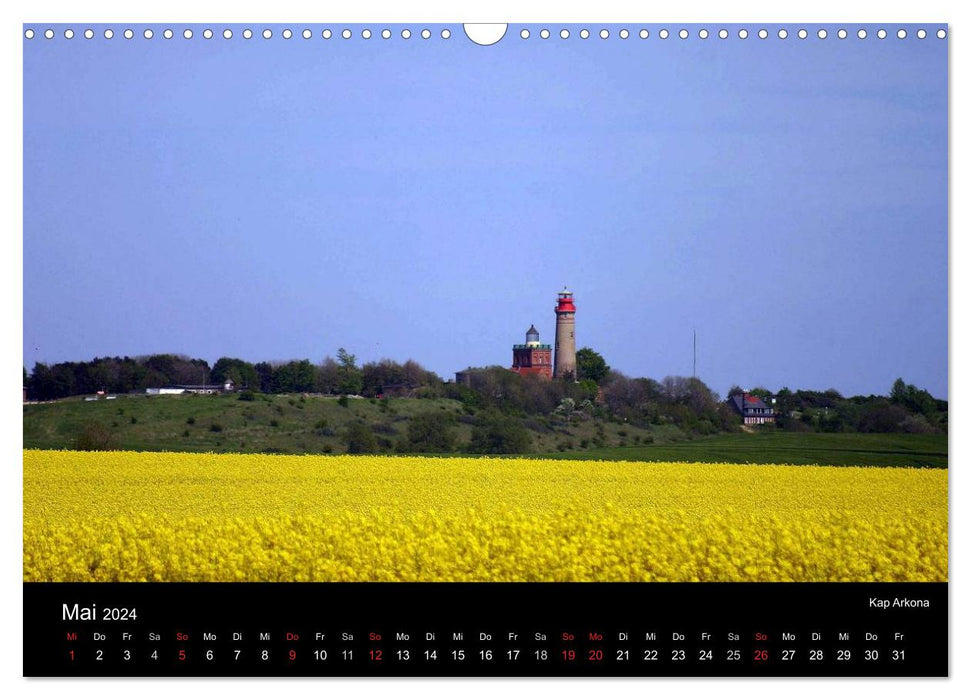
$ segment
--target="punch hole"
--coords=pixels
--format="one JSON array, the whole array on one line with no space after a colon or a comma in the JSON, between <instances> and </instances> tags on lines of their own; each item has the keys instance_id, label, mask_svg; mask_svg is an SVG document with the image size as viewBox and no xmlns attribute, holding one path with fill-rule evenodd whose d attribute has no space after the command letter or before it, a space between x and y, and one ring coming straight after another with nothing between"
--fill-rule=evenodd
<instances>
[{"instance_id":1,"label":"punch hole","mask_svg":"<svg viewBox=\"0 0 971 700\"><path fill-rule=\"evenodd\" d=\"M421 31L421 37L426 40L430 38L431 36L431 31L426 28Z\"/></svg>"},{"instance_id":2,"label":"punch hole","mask_svg":"<svg viewBox=\"0 0 971 700\"><path fill-rule=\"evenodd\" d=\"M163 31L163 36L166 40L170 40L174 37L174 33L172 29L168 28Z\"/></svg>"},{"instance_id":3,"label":"punch hole","mask_svg":"<svg viewBox=\"0 0 971 700\"><path fill-rule=\"evenodd\" d=\"M919 29L916 34L917 38L922 40L926 38L927 34L925 30L923 29Z\"/></svg>"},{"instance_id":4,"label":"punch hole","mask_svg":"<svg viewBox=\"0 0 971 700\"><path fill-rule=\"evenodd\" d=\"M905 39L907 35L907 33L905 29L899 29L897 33L897 37L900 39Z\"/></svg>"},{"instance_id":5,"label":"punch hole","mask_svg":"<svg viewBox=\"0 0 971 700\"><path fill-rule=\"evenodd\" d=\"M190 29L185 29L183 33L183 37L187 40L192 38L193 34L192 30Z\"/></svg>"},{"instance_id":6,"label":"punch hole","mask_svg":"<svg viewBox=\"0 0 971 700\"><path fill-rule=\"evenodd\" d=\"M384 29L381 34L383 39L387 40L391 38L392 34L390 30L388 29Z\"/></svg>"},{"instance_id":7,"label":"punch hole","mask_svg":"<svg viewBox=\"0 0 971 700\"><path fill-rule=\"evenodd\" d=\"M112 29L108 28L109 29L105 29L104 34L105 39L112 39L114 35L114 33Z\"/></svg>"},{"instance_id":8,"label":"punch hole","mask_svg":"<svg viewBox=\"0 0 971 700\"><path fill-rule=\"evenodd\" d=\"M64 35L65 39L71 40L74 36L74 32L73 29L69 29L71 28L65 30Z\"/></svg>"},{"instance_id":9,"label":"punch hole","mask_svg":"<svg viewBox=\"0 0 971 700\"><path fill-rule=\"evenodd\" d=\"M739 30L738 35L739 38L745 40L748 36L748 31L744 28Z\"/></svg>"},{"instance_id":10,"label":"punch hole","mask_svg":"<svg viewBox=\"0 0 971 700\"><path fill-rule=\"evenodd\" d=\"M843 39L847 38L847 31L844 29L839 29L837 33L838 38L842 40Z\"/></svg>"},{"instance_id":11,"label":"punch hole","mask_svg":"<svg viewBox=\"0 0 971 700\"><path fill-rule=\"evenodd\" d=\"M252 38L253 34L252 30L248 28L247 28L243 30L242 34L243 38L248 40Z\"/></svg>"},{"instance_id":12,"label":"punch hole","mask_svg":"<svg viewBox=\"0 0 971 700\"><path fill-rule=\"evenodd\" d=\"M561 39L568 39L570 35L569 30L565 29L561 29L560 35Z\"/></svg>"},{"instance_id":13,"label":"punch hole","mask_svg":"<svg viewBox=\"0 0 971 700\"><path fill-rule=\"evenodd\" d=\"M679 37L683 40L684 40L688 39L689 35L689 33L687 29L683 29L679 31Z\"/></svg>"},{"instance_id":14,"label":"punch hole","mask_svg":"<svg viewBox=\"0 0 971 700\"><path fill-rule=\"evenodd\" d=\"M621 39L625 40L629 37L629 33L630 34L628 29L625 28L620 30L619 35Z\"/></svg>"},{"instance_id":15,"label":"punch hole","mask_svg":"<svg viewBox=\"0 0 971 700\"><path fill-rule=\"evenodd\" d=\"M887 34L886 30L884 29L879 29L877 33L877 37L881 40L886 38Z\"/></svg>"},{"instance_id":16,"label":"punch hole","mask_svg":"<svg viewBox=\"0 0 971 700\"><path fill-rule=\"evenodd\" d=\"M362 38L366 40L370 39L372 35L372 33L370 29L364 29L361 33Z\"/></svg>"},{"instance_id":17,"label":"punch hole","mask_svg":"<svg viewBox=\"0 0 971 700\"><path fill-rule=\"evenodd\" d=\"M203 35L204 39L209 40L211 40L214 35L213 31L208 28L203 31Z\"/></svg>"},{"instance_id":18,"label":"punch hole","mask_svg":"<svg viewBox=\"0 0 971 700\"><path fill-rule=\"evenodd\" d=\"M342 38L346 40L350 39L352 35L352 33L350 29L344 29L341 34Z\"/></svg>"},{"instance_id":19,"label":"punch hole","mask_svg":"<svg viewBox=\"0 0 971 700\"><path fill-rule=\"evenodd\" d=\"M708 38L709 34L708 30L703 28L704 29L699 30L698 35L702 40L704 40Z\"/></svg>"},{"instance_id":20,"label":"punch hole","mask_svg":"<svg viewBox=\"0 0 971 700\"><path fill-rule=\"evenodd\" d=\"M940 39L945 39L947 35L947 31L943 29L939 29L937 32L937 37Z\"/></svg>"},{"instance_id":21,"label":"punch hole","mask_svg":"<svg viewBox=\"0 0 971 700\"><path fill-rule=\"evenodd\" d=\"M818 30L817 35L819 39L826 39L828 35L826 30L822 28Z\"/></svg>"},{"instance_id":22,"label":"punch hole","mask_svg":"<svg viewBox=\"0 0 971 700\"><path fill-rule=\"evenodd\" d=\"M33 39L35 35L34 30L29 28L25 30L24 35L26 39Z\"/></svg>"},{"instance_id":23,"label":"punch hole","mask_svg":"<svg viewBox=\"0 0 971 700\"><path fill-rule=\"evenodd\" d=\"M589 30L585 28L580 31L579 36L583 39L585 40L589 38L590 34Z\"/></svg>"},{"instance_id":24,"label":"punch hole","mask_svg":"<svg viewBox=\"0 0 971 700\"><path fill-rule=\"evenodd\" d=\"M55 35L54 31L51 29L47 29L44 34L45 38L49 40L53 39Z\"/></svg>"},{"instance_id":25,"label":"punch hole","mask_svg":"<svg viewBox=\"0 0 971 700\"><path fill-rule=\"evenodd\" d=\"M323 30L321 35L323 39L328 40L333 36L332 32L329 28Z\"/></svg>"},{"instance_id":26,"label":"punch hole","mask_svg":"<svg viewBox=\"0 0 971 700\"><path fill-rule=\"evenodd\" d=\"M808 36L808 31L805 29L800 29L797 34L799 38L805 40Z\"/></svg>"},{"instance_id":27,"label":"punch hole","mask_svg":"<svg viewBox=\"0 0 971 700\"><path fill-rule=\"evenodd\" d=\"M94 35L94 31L90 28L85 30L84 35L85 39L89 39L87 40L93 39Z\"/></svg>"},{"instance_id":28,"label":"punch hole","mask_svg":"<svg viewBox=\"0 0 971 700\"><path fill-rule=\"evenodd\" d=\"M521 38L525 40L529 38L530 34L529 30L525 28L521 30L520 34Z\"/></svg>"},{"instance_id":29,"label":"punch hole","mask_svg":"<svg viewBox=\"0 0 971 700\"><path fill-rule=\"evenodd\" d=\"M728 30L723 28L724 29L719 30L718 34L719 38L724 40L728 38L729 34Z\"/></svg>"},{"instance_id":30,"label":"punch hole","mask_svg":"<svg viewBox=\"0 0 971 700\"><path fill-rule=\"evenodd\" d=\"M147 40L151 40L154 36L154 32L150 29L146 28L143 32L143 37Z\"/></svg>"},{"instance_id":31,"label":"punch hole","mask_svg":"<svg viewBox=\"0 0 971 700\"><path fill-rule=\"evenodd\" d=\"M783 28L778 30L778 38L783 40L787 38L788 36L788 31Z\"/></svg>"},{"instance_id":32,"label":"punch hole","mask_svg":"<svg viewBox=\"0 0 971 700\"><path fill-rule=\"evenodd\" d=\"M548 29L542 29L540 33L540 37L543 39L548 39L550 35L550 33Z\"/></svg>"},{"instance_id":33,"label":"punch hole","mask_svg":"<svg viewBox=\"0 0 971 700\"><path fill-rule=\"evenodd\" d=\"M859 39L864 39L867 37L867 33L865 29L862 28L858 30L857 35Z\"/></svg>"},{"instance_id":34,"label":"punch hole","mask_svg":"<svg viewBox=\"0 0 971 700\"><path fill-rule=\"evenodd\" d=\"M668 30L666 29L661 29L658 35L660 39L664 40L668 38L669 34Z\"/></svg>"},{"instance_id":35,"label":"punch hole","mask_svg":"<svg viewBox=\"0 0 971 700\"><path fill-rule=\"evenodd\" d=\"M446 28L441 31L441 38L445 40L449 39L451 35L451 33L449 29Z\"/></svg>"},{"instance_id":36,"label":"punch hole","mask_svg":"<svg viewBox=\"0 0 971 700\"><path fill-rule=\"evenodd\" d=\"M640 38L643 39L647 39L649 36L649 31L646 29L641 29L639 33Z\"/></svg>"},{"instance_id":37,"label":"punch hole","mask_svg":"<svg viewBox=\"0 0 971 700\"><path fill-rule=\"evenodd\" d=\"M604 40L605 40L610 37L609 36L609 31L606 29L602 29L599 33L600 38Z\"/></svg>"},{"instance_id":38,"label":"punch hole","mask_svg":"<svg viewBox=\"0 0 971 700\"><path fill-rule=\"evenodd\" d=\"M282 31L282 36L285 40L289 40L291 37L292 39L293 34L292 30L288 28L287 28Z\"/></svg>"},{"instance_id":39,"label":"punch hole","mask_svg":"<svg viewBox=\"0 0 971 700\"><path fill-rule=\"evenodd\" d=\"M228 40L232 38L233 34L233 32L228 28L223 31L223 35L224 39Z\"/></svg>"},{"instance_id":40,"label":"punch hole","mask_svg":"<svg viewBox=\"0 0 971 700\"><path fill-rule=\"evenodd\" d=\"M402 38L408 40L411 36L411 31L406 28L402 30L401 34Z\"/></svg>"},{"instance_id":41,"label":"punch hole","mask_svg":"<svg viewBox=\"0 0 971 700\"><path fill-rule=\"evenodd\" d=\"M302 33L302 37L306 40L308 40L313 37L312 36L312 31L309 29L305 28Z\"/></svg>"},{"instance_id":42,"label":"punch hole","mask_svg":"<svg viewBox=\"0 0 971 700\"><path fill-rule=\"evenodd\" d=\"M768 35L768 31L767 30L763 28L758 31L758 37L763 40L767 39Z\"/></svg>"}]
</instances>

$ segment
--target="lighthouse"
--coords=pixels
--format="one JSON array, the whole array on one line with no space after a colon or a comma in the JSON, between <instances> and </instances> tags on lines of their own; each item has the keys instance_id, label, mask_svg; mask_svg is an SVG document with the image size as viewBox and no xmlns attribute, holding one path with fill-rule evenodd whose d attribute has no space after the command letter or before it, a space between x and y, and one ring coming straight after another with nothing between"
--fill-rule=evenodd
<instances>
[{"instance_id":1,"label":"lighthouse","mask_svg":"<svg viewBox=\"0 0 971 700\"><path fill-rule=\"evenodd\" d=\"M564 288L558 295L557 305L555 308L556 318L555 349L553 375L556 378L576 380L575 306L572 292Z\"/></svg>"}]
</instances>

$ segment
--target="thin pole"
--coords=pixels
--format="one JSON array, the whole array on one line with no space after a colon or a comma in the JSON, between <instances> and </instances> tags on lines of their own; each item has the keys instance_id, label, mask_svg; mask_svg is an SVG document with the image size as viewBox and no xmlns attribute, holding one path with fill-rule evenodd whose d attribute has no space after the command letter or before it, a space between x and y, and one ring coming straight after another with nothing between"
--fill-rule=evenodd
<instances>
[{"instance_id":1,"label":"thin pole","mask_svg":"<svg viewBox=\"0 0 971 700\"><path fill-rule=\"evenodd\" d=\"M696 348L697 350L696 343L696 332L693 328L693 372L692 376L695 378L697 377L696 368Z\"/></svg>"}]
</instances>

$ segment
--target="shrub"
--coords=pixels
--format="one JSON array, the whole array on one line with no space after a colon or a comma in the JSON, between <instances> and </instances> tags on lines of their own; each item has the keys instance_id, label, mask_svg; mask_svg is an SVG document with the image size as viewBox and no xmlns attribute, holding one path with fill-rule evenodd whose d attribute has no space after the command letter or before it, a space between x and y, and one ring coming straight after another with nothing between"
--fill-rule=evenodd
<instances>
[{"instance_id":1,"label":"shrub","mask_svg":"<svg viewBox=\"0 0 971 700\"><path fill-rule=\"evenodd\" d=\"M355 421L348 426L345 432L345 438L348 453L357 454L373 453L377 451L377 442L374 434L371 428L363 422Z\"/></svg>"},{"instance_id":2,"label":"shrub","mask_svg":"<svg viewBox=\"0 0 971 700\"><path fill-rule=\"evenodd\" d=\"M455 438L454 430L455 420L454 416L449 413L441 413L428 412L415 415L408 423L406 437L398 444L398 452L450 452L454 448Z\"/></svg>"},{"instance_id":3,"label":"shrub","mask_svg":"<svg viewBox=\"0 0 971 700\"><path fill-rule=\"evenodd\" d=\"M279 427L279 421L276 419L271 419L269 423L270 427Z\"/></svg>"},{"instance_id":4,"label":"shrub","mask_svg":"<svg viewBox=\"0 0 971 700\"><path fill-rule=\"evenodd\" d=\"M342 407L347 408L349 405L349 401L347 396L346 395L342 395L338 400L338 404Z\"/></svg>"},{"instance_id":5,"label":"shrub","mask_svg":"<svg viewBox=\"0 0 971 700\"><path fill-rule=\"evenodd\" d=\"M99 422L94 421L86 424L75 438L75 449L82 451L104 451L116 449L116 442L113 434L109 428Z\"/></svg>"},{"instance_id":6,"label":"shrub","mask_svg":"<svg viewBox=\"0 0 971 700\"><path fill-rule=\"evenodd\" d=\"M137 424L137 417L135 416L131 416L130 421L131 424Z\"/></svg>"},{"instance_id":7,"label":"shrub","mask_svg":"<svg viewBox=\"0 0 971 700\"><path fill-rule=\"evenodd\" d=\"M523 424L518 419L493 411L482 412L473 430L469 450L474 453L487 454L510 454L523 453L529 451L531 444L530 434Z\"/></svg>"},{"instance_id":8,"label":"shrub","mask_svg":"<svg viewBox=\"0 0 971 700\"><path fill-rule=\"evenodd\" d=\"M209 429L211 432L218 433L223 431L223 426L218 423L214 422L210 424Z\"/></svg>"},{"instance_id":9,"label":"shrub","mask_svg":"<svg viewBox=\"0 0 971 700\"><path fill-rule=\"evenodd\" d=\"M196 421L196 420L193 416L189 416L186 420L187 425L194 425Z\"/></svg>"},{"instance_id":10,"label":"shrub","mask_svg":"<svg viewBox=\"0 0 971 700\"><path fill-rule=\"evenodd\" d=\"M243 390L238 396L238 400L241 401L251 402L255 400L255 393L250 390Z\"/></svg>"}]
</instances>

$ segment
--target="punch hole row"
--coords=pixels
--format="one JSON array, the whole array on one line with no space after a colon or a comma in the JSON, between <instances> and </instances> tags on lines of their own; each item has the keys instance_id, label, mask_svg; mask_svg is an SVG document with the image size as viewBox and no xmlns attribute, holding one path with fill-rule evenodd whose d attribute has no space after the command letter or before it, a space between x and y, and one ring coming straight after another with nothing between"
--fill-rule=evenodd
<instances>
[{"instance_id":1,"label":"punch hole row","mask_svg":"<svg viewBox=\"0 0 971 700\"><path fill-rule=\"evenodd\" d=\"M360 39L369 40L377 36L387 41L395 35L388 27L377 32L365 27L357 33ZM327 28L321 31L320 36L324 41L338 36L346 40L354 38L354 32L348 28L338 31ZM266 28L259 32L246 28L239 33L246 41L258 35L267 41L275 36L273 29ZM697 38L704 40L714 35L723 40L732 36L732 32L724 28L714 32L702 27L696 34ZM294 30L287 28L279 32L279 37L288 40L298 35ZM544 27L536 33L539 38L545 40L553 37L553 31ZM140 34L143 39L152 41L156 36L154 29L146 28ZM588 29L582 28L575 35L584 41L595 34ZM203 39L210 40L216 36L214 29L206 28L199 33ZM789 30L781 27L773 34L783 41L790 36ZM169 40L176 36L176 32L169 27L159 33L162 38ZM623 28L615 32L618 38L625 40L632 36L631 30ZM657 39L666 40L672 36L672 32L663 27L657 33ZM122 31L121 36L128 40L134 39L137 35L134 29L129 28ZM741 28L734 32L739 39L744 40L750 37L749 29ZM753 35L763 40L768 39L773 33L761 28ZM416 33L424 40L431 39L433 32L425 27ZM691 36L689 29L676 30L676 36L682 40L688 40ZM408 40L415 35L410 29L404 28L398 33L401 39ZM611 31L604 28L595 33L601 40L611 39ZM195 38L196 34L192 29L187 28L181 31L182 38L187 40ZM846 28L840 28L834 34L839 39L847 39L851 34ZM573 35L569 29L563 28L556 33L560 39L569 39ZM220 34L224 40L233 39L235 35L232 29L224 28ZM800 39L807 39L811 34L806 28L800 28L794 34ZM305 40L313 39L314 33L308 27L298 33ZM829 31L821 27L814 34L820 40L829 38ZM76 37L75 30L67 27L62 34L64 39L70 40ZM48 40L56 39L57 33L49 27L41 35ZM652 37L650 30L643 28L635 33L642 40ZM891 34L882 27L875 32L877 39L885 39ZM89 28L81 32L84 38L90 40L96 37L96 32ZM102 34L105 39L113 39L116 33L112 28L105 28ZM28 27L24 32L25 39L34 39L38 32ZM869 36L866 29L860 28L854 33L858 39L865 39ZM530 39L533 35L529 29L523 27L519 34L522 39ZM451 29L443 28L439 34L442 39L448 40L452 34ZM913 33L919 39L925 39L929 33L922 28ZM908 31L902 28L895 32L897 39L906 39ZM944 40L948 35L946 29L937 29L936 36Z\"/></svg>"}]
</instances>

